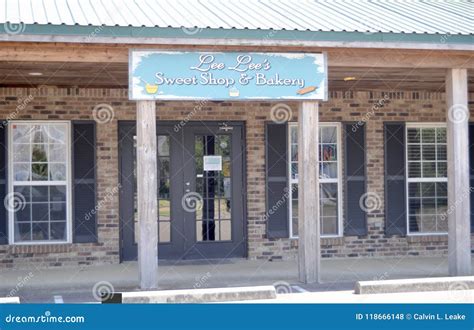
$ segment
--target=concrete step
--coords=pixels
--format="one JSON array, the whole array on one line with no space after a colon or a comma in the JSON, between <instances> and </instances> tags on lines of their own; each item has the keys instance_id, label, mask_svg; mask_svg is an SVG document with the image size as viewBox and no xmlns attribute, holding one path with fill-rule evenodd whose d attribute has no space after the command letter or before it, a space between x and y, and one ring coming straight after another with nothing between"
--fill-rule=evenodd
<instances>
[{"instance_id":1,"label":"concrete step","mask_svg":"<svg viewBox=\"0 0 474 330\"><path fill-rule=\"evenodd\" d=\"M433 291L467 290L474 290L474 276L464 276L460 277L446 277L428 278L406 279L372 281L360 281L356 282L355 289L355 294L369 294L392 293L410 292Z\"/></svg>"},{"instance_id":2,"label":"concrete step","mask_svg":"<svg viewBox=\"0 0 474 330\"><path fill-rule=\"evenodd\" d=\"M276 299L276 291L274 286L255 286L253 287L210 288L206 289L178 290L146 291L126 292L105 294L103 298L103 303L208 303L251 300L272 299Z\"/></svg>"}]
</instances>

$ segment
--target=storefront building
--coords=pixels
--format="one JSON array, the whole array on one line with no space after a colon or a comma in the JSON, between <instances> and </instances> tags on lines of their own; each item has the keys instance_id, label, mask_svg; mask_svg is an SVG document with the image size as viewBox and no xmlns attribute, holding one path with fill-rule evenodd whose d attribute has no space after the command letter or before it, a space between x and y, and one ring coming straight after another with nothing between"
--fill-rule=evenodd
<instances>
[{"instance_id":1,"label":"storefront building","mask_svg":"<svg viewBox=\"0 0 474 330\"><path fill-rule=\"evenodd\" d=\"M466 184L473 170L469 166L474 128L469 122L469 110L474 112L472 20L466 13L473 8L469 2L417 3L402 5L391 2L336 3L321 1L308 2L298 7L277 1L225 3L210 0L191 4L193 9L171 1L122 3L126 10L115 0L100 5L82 1L65 1L70 7L52 6L46 1L26 1L33 6L21 7L16 0L6 0L6 10L0 14L0 118L3 122L0 137L0 197L5 201L0 218L0 268L51 267L125 262L137 259L138 221L137 179L148 179L137 174L137 100L129 99L129 50L136 49L182 52L297 53L326 54L328 69L328 99L319 101L319 200L321 251L322 258L352 258L448 255L448 239L463 239L455 255L470 255L472 247L470 200L470 188L458 189L449 179ZM156 100L156 138L159 259L243 258L270 260L297 258L298 251L298 135L299 100L216 100L204 99Z\"/></svg>"}]
</instances>

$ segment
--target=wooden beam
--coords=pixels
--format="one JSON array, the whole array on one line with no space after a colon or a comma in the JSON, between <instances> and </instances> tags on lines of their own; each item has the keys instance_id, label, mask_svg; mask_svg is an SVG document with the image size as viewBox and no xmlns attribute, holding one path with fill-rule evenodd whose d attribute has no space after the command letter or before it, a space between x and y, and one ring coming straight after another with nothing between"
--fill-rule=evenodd
<instances>
[{"instance_id":1,"label":"wooden beam","mask_svg":"<svg viewBox=\"0 0 474 330\"><path fill-rule=\"evenodd\" d=\"M156 139L156 103L153 101L137 101L137 175L138 207L139 234L138 249L139 280L141 289L152 289L157 288L158 272L158 233L157 210L157 168Z\"/></svg>"},{"instance_id":2,"label":"wooden beam","mask_svg":"<svg viewBox=\"0 0 474 330\"><path fill-rule=\"evenodd\" d=\"M286 52L328 52L328 66L333 67L360 67L383 68L391 67L396 68L446 68L453 67L474 69L474 58L471 51L425 50L411 50L395 51L391 49L331 48L296 46L292 47L284 46L279 47L273 46L244 46L188 45L153 45L153 49L173 50L218 51L237 51ZM128 54L129 48L150 48L149 45L130 44L130 45L97 44L91 45L85 44L49 43L30 43L0 42L0 61L62 62L109 63L128 63Z\"/></svg>"},{"instance_id":3,"label":"wooden beam","mask_svg":"<svg viewBox=\"0 0 474 330\"><path fill-rule=\"evenodd\" d=\"M464 69L449 69L447 73L446 82L447 117L447 140L448 162L448 248L449 274L452 276L466 276L471 275L471 246L470 221L471 217L470 200L470 178L469 155L469 116L467 86L467 71Z\"/></svg>"},{"instance_id":4,"label":"wooden beam","mask_svg":"<svg viewBox=\"0 0 474 330\"><path fill-rule=\"evenodd\" d=\"M463 50L472 51L474 47L466 41L463 43L448 43L442 42L442 35L440 35L439 42L411 42L395 41L391 42L385 41L347 41L301 40L288 38L280 39L268 38L262 37L249 39L245 38L233 38L229 36L225 38L193 38L171 37L136 37L120 36L112 38L107 36L100 36L100 34L93 37L82 35L30 35L21 33L13 35L7 34L0 34L0 42L59 43L82 44L109 44L132 45L138 44L147 47L153 46L172 45L188 47L197 46L242 47L249 47L253 48L258 47L307 47L330 48L372 49L376 48L380 49L409 50Z\"/></svg>"},{"instance_id":5,"label":"wooden beam","mask_svg":"<svg viewBox=\"0 0 474 330\"><path fill-rule=\"evenodd\" d=\"M299 238L298 242L299 270L299 278L302 283L316 283L320 281L320 228L319 205L319 177L318 154L318 110L318 103L306 101L300 104L298 119L298 155L299 159L298 164L298 180L299 184L298 193L298 218Z\"/></svg>"}]
</instances>

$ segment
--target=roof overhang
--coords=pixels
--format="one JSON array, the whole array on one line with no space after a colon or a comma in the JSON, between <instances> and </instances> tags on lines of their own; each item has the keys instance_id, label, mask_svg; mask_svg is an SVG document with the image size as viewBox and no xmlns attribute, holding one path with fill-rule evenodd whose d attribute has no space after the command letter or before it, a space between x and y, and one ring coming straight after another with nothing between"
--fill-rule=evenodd
<instances>
[{"instance_id":1,"label":"roof overhang","mask_svg":"<svg viewBox=\"0 0 474 330\"><path fill-rule=\"evenodd\" d=\"M222 29L198 28L192 29L176 28L142 27L60 25L50 25L28 24L20 26L20 30L12 32L5 29L5 25L0 25L0 41L27 42L46 42L120 44L193 45L246 46L275 46L306 47L377 48L443 50L474 51L474 35L446 34L386 33L379 32L373 33L362 32L310 31L231 29Z\"/></svg>"}]
</instances>

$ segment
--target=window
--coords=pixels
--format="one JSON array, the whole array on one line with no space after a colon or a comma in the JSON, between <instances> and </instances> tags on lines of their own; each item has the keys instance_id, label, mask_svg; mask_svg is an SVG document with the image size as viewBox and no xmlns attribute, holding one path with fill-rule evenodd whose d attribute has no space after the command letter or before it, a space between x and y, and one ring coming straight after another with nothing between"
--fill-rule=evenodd
<instances>
[{"instance_id":1,"label":"window","mask_svg":"<svg viewBox=\"0 0 474 330\"><path fill-rule=\"evenodd\" d=\"M447 211L447 156L446 129L445 125L438 125L434 124L426 125L421 125L407 124L406 128L407 146L406 154L407 174L407 208L408 234L426 234L447 233L448 227L445 215Z\"/></svg>"},{"instance_id":2,"label":"window","mask_svg":"<svg viewBox=\"0 0 474 330\"><path fill-rule=\"evenodd\" d=\"M319 163L320 185L320 206L321 236L341 236L342 211L341 206L341 172L340 162L340 125L336 123L321 123L319 131ZM298 236L298 142L298 125L295 123L289 125L289 177L289 196L291 201L290 214L290 237L295 238Z\"/></svg>"},{"instance_id":3,"label":"window","mask_svg":"<svg viewBox=\"0 0 474 330\"><path fill-rule=\"evenodd\" d=\"M70 146L69 142L70 130L69 123L63 122L12 122L9 131L9 188L8 201L10 225L10 242L14 243L69 242L71 237L70 214Z\"/></svg>"}]
</instances>

